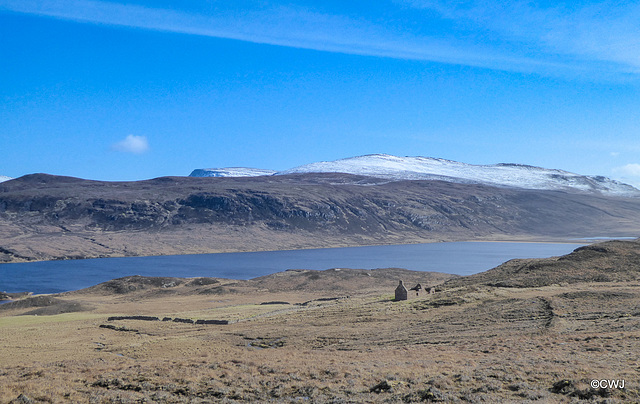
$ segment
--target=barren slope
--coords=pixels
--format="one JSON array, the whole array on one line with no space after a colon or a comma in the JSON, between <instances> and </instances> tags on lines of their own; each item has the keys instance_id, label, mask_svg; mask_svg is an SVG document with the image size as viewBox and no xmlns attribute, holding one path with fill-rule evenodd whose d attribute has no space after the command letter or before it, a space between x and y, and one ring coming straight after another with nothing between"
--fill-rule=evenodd
<instances>
[{"instance_id":1,"label":"barren slope","mask_svg":"<svg viewBox=\"0 0 640 404\"><path fill-rule=\"evenodd\" d=\"M423 242L446 240L537 239L549 240L607 234L634 235L640 233L640 199L607 197L591 194L525 190L435 181L393 181L343 174L303 174L271 177L223 178L170 177L138 182L102 182L38 174L0 183L0 262L116 256L152 255L290 249Z\"/></svg>"},{"instance_id":2,"label":"barren slope","mask_svg":"<svg viewBox=\"0 0 640 404\"><path fill-rule=\"evenodd\" d=\"M543 259L517 259L511 260L493 269L477 274L452 280L446 283L443 287L451 288L466 285L482 285L508 287L535 287L583 282L640 282L640 238L633 241L615 240L591 245L578 248L568 255Z\"/></svg>"}]
</instances>

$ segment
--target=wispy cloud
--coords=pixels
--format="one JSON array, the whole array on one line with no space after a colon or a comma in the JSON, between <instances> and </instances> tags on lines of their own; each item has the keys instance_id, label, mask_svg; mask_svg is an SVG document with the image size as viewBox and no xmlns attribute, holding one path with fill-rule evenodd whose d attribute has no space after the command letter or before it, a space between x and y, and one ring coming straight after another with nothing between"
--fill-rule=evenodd
<instances>
[{"instance_id":1,"label":"wispy cloud","mask_svg":"<svg viewBox=\"0 0 640 404\"><path fill-rule=\"evenodd\" d=\"M112 149L116 151L137 154L141 154L147 152L149 149L149 144L147 138L143 136L128 135L126 138L112 145Z\"/></svg>"},{"instance_id":2,"label":"wispy cloud","mask_svg":"<svg viewBox=\"0 0 640 404\"><path fill-rule=\"evenodd\" d=\"M99 0L0 0L0 10L45 16L81 22L122 26L232 39L268 44L343 53L430 61L545 74L598 74L602 72L620 74L640 72L640 5L632 3L622 6L607 2L572 9L552 8L534 8L530 2L483 2L471 0L464 2L417 0L393 0L383 6L403 16L389 23L383 14L367 10L360 15L335 10L320 12L286 2L286 6L266 1L259 4L239 0L226 4L216 3L216 8L203 6L208 2L189 2L200 5L199 9L190 8L163 9L130 3L122 3ZM438 24L444 27L437 35L422 28ZM443 26L442 21L454 22Z\"/></svg>"},{"instance_id":3,"label":"wispy cloud","mask_svg":"<svg viewBox=\"0 0 640 404\"><path fill-rule=\"evenodd\" d=\"M442 0L400 0L404 3L419 9L430 10L437 13L446 19L457 22L461 26L470 26L474 32L489 33L497 36L500 41L516 44L537 53L543 58L548 58L554 55L569 58L568 63L595 68L615 68L616 72L640 73L640 6L637 2L601 1L594 1L562 3L551 2L547 7L528 1L519 0L491 2L476 0L453 2Z\"/></svg>"}]
</instances>

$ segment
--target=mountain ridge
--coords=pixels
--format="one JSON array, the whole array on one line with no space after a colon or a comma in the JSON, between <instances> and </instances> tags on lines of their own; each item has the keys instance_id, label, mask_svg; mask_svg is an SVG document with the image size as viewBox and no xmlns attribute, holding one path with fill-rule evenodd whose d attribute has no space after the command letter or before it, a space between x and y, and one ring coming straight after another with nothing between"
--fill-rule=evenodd
<instances>
[{"instance_id":1,"label":"mountain ridge","mask_svg":"<svg viewBox=\"0 0 640 404\"><path fill-rule=\"evenodd\" d=\"M525 189L552 190L562 190L578 192L588 192L615 195L640 197L640 191L632 186L603 176L595 176L581 175L558 169L549 169L530 165L513 163L502 163L487 165L474 165L441 158L423 157L401 157L385 154L371 154L332 161L316 162L281 171L251 169L234 167L226 168L194 170L190 176L234 176L281 175L307 173L342 173L388 179L396 181L403 180L437 180L460 183L480 184L503 187L513 187Z\"/></svg>"},{"instance_id":2,"label":"mountain ridge","mask_svg":"<svg viewBox=\"0 0 640 404\"><path fill-rule=\"evenodd\" d=\"M145 181L105 182L41 174L33 174L0 184L0 262L127 256L135 256L294 249L470 240L530 240L549 241L594 236L636 236L640 231L640 199L596 194L497 187L430 180L397 181L339 173L302 173L276 176L204 178L190 177L163 177Z\"/></svg>"}]
</instances>

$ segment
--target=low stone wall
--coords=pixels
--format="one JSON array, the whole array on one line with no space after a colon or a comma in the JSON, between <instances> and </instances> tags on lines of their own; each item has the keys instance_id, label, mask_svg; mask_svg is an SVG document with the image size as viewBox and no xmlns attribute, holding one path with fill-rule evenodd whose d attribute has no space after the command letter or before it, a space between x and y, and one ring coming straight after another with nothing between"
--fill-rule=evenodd
<instances>
[{"instance_id":1,"label":"low stone wall","mask_svg":"<svg viewBox=\"0 0 640 404\"><path fill-rule=\"evenodd\" d=\"M162 318L162 321L159 317L147 316L112 316L108 317L107 321L131 320L148 321L161 321L165 322L170 321L180 323L194 324L201 325L225 325L229 324L229 320L211 320L197 319L197 320L181 318L174 318L166 317Z\"/></svg>"},{"instance_id":2,"label":"low stone wall","mask_svg":"<svg viewBox=\"0 0 640 404\"><path fill-rule=\"evenodd\" d=\"M159 321L161 320L157 317L147 316L112 316L107 319L107 321L128 320L132 320L151 321Z\"/></svg>"}]
</instances>

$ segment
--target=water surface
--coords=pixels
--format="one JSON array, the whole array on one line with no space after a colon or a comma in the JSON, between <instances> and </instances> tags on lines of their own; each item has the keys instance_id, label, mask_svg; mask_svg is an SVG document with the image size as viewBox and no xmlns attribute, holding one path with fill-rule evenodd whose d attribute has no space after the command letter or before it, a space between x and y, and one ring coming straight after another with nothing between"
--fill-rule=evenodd
<instances>
[{"instance_id":1,"label":"water surface","mask_svg":"<svg viewBox=\"0 0 640 404\"><path fill-rule=\"evenodd\" d=\"M584 244L496 242L448 242L421 244L335 248L283 251L232 253L95 259L8 264L0 264L0 291L11 292L30 291L36 293L54 293L84 288L112 279L131 275L189 277L216 277L238 279L248 279L290 269L360 268L365 269L396 267L419 271L435 271L461 275L468 275L488 270L512 258L538 258L563 255Z\"/></svg>"}]
</instances>

